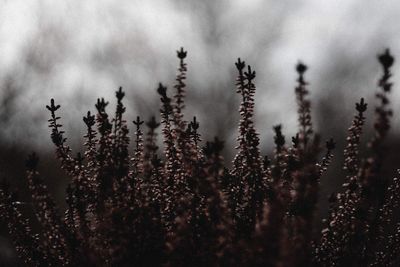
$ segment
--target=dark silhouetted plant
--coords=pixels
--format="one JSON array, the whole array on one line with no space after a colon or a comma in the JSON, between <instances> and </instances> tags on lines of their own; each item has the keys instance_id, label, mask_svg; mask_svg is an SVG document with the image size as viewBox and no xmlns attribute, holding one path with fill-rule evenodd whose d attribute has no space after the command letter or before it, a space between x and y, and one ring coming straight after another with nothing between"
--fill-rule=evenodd
<instances>
[{"instance_id":1,"label":"dark silhouetted plant","mask_svg":"<svg viewBox=\"0 0 400 267\"><path fill-rule=\"evenodd\" d=\"M384 159L383 142L389 130L392 113L389 103L391 68L395 61L388 50L377 57L383 68L383 75L378 84L380 89L376 96L379 102L375 109L374 135L368 146L368 155L362 158L359 152L367 105L362 97L356 105L356 114L348 132L343 165L346 174L341 192L329 197L329 212L320 232L315 221L321 179L332 161L335 144L333 138L326 141L323 157L319 155L322 149L319 135L315 133L312 123L308 84L305 78L307 66L300 62L296 68L298 76L295 90L299 129L287 144L281 125L274 126L274 153L272 157L262 156L259 148L260 140L254 124L255 86L256 72L239 58L235 64L238 72L236 83L238 93L241 99L236 153L231 170L225 167L221 153L225 143L217 138L201 147L200 124L195 116L190 122L184 118L187 65L185 61L187 53L182 47L177 53L180 64L172 98L166 86L159 84L157 91L161 99L160 122L153 116L146 123L138 116L133 122L135 130L131 138L124 115L126 109L123 103L125 92L120 88L116 93L117 103L114 117L110 118L106 110L108 102L99 98L96 105L97 115L88 112L83 119L87 129L84 139L85 153L72 156L57 113L60 108L52 98L49 106L51 135L61 167L71 179L66 191L66 209L63 216L48 191L37 169L38 159L34 153L26 161L28 186L32 195L32 207L40 226L36 234L31 228L31 223L20 211L21 204L6 182L2 182L0 192L0 209L20 257L28 266L398 266L400 257L400 225L396 212L400 204L399 179L383 177L382 166ZM158 151L157 130L160 126L164 145L163 152Z\"/></svg>"}]
</instances>

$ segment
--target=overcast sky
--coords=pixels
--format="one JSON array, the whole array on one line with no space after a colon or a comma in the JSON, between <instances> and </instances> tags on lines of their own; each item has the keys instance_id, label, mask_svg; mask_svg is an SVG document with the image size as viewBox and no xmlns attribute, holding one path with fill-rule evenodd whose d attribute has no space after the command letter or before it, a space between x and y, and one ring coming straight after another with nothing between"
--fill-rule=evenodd
<instances>
[{"instance_id":1,"label":"overcast sky","mask_svg":"<svg viewBox=\"0 0 400 267\"><path fill-rule=\"evenodd\" d=\"M293 91L295 81L294 66L300 59L311 67L306 78L310 81L314 106L319 107L330 101L339 101L340 109L351 109L360 96L373 96L380 70L375 55L390 46L395 56L400 56L400 2L396 0L375 1L353 0L266 1L260 0L192 1L118 0L57 1L51 0L0 0L0 119L4 138L41 146L48 143L47 113L44 107L53 96L62 106L62 117L68 133L80 133L84 126L79 120L88 109L94 110L93 106L98 96L114 100L114 91L122 85L127 92L128 109L131 119L138 113L157 113L158 107L154 105L155 87L159 81L172 87L177 64L175 52L181 45L188 50L189 78L188 101L193 107L187 112L191 115L198 114L204 126L215 132L203 134L211 136L234 124L237 117L228 116L237 110L234 86L235 71L232 66L239 56L257 70L257 125L265 138L270 138L272 124L283 122L289 135L295 132L296 120ZM400 90L395 86L393 97L396 107L400 106ZM400 69L396 64L394 81L399 85ZM226 100L228 104L218 104L218 100ZM191 99L204 99L205 104ZM400 116L395 116L395 121L399 124ZM140 114L146 118L152 114ZM204 114L213 117L207 119Z\"/></svg>"}]
</instances>

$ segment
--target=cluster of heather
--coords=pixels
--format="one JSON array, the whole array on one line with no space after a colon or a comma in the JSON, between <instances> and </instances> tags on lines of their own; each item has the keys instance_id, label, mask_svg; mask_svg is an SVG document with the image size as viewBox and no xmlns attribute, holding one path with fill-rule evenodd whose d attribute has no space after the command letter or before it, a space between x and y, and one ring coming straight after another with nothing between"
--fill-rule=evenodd
<instances>
[{"instance_id":1,"label":"cluster of heather","mask_svg":"<svg viewBox=\"0 0 400 267\"><path fill-rule=\"evenodd\" d=\"M27 180L32 197L33 209L40 227L33 232L33 222L21 212L18 199L5 181L0 188L0 209L21 260L30 266L400 266L400 225L396 211L399 207L400 179L384 176L382 169L384 158L383 143L390 127L391 112L389 97L392 86L390 79L394 59L387 50L377 58L384 71L378 83L373 125L374 137L365 145L366 155L360 155L361 143L367 105L363 98L355 105L355 115L348 131L343 166L346 177L338 178L345 181L341 189L329 197L329 211L321 229L316 221L316 213L321 183L333 157L335 142L330 138L323 144L312 123L308 84L305 75L308 67L300 62L296 68L298 76L295 91L299 127L296 135L287 142L280 125L274 126L274 151L271 157L261 155L259 135L254 127L255 71L239 58L235 64L238 72L236 91L241 100L236 152L231 169L225 166L221 152L225 143L217 138L208 142L201 141L201 128L197 119L186 120L184 116L187 66L185 60L187 53L182 49L177 52L179 64L176 82L171 92L162 83L156 88L161 100L160 121L153 117L145 122L138 116L133 122L133 135L129 130L125 119L124 92L120 87L116 93L117 105L113 117L106 110L108 102L98 98L96 105L97 114L88 113L83 119L87 129L84 139L85 152L74 155L67 144L58 113L61 106L52 99L49 106L51 135L61 167L70 178L65 197L66 211L59 210L37 169L39 159L34 153L26 160ZM163 148L158 147L157 135L162 136Z\"/></svg>"}]
</instances>

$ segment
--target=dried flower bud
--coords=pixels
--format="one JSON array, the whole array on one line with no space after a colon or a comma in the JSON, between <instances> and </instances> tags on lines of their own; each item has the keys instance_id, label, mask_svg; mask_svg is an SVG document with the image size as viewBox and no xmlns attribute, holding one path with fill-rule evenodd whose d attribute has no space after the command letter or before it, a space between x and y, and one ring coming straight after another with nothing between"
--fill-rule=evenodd
<instances>
[{"instance_id":1,"label":"dried flower bud","mask_svg":"<svg viewBox=\"0 0 400 267\"><path fill-rule=\"evenodd\" d=\"M116 96L118 101L121 101L125 95L125 94L122 90L122 86L121 88L120 86L118 91L116 91Z\"/></svg>"},{"instance_id":2,"label":"dried flower bud","mask_svg":"<svg viewBox=\"0 0 400 267\"><path fill-rule=\"evenodd\" d=\"M97 102L95 106L96 108L99 112L103 112L108 104L109 103L105 101L104 98L99 99L98 97Z\"/></svg>"},{"instance_id":3,"label":"dried flower bud","mask_svg":"<svg viewBox=\"0 0 400 267\"><path fill-rule=\"evenodd\" d=\"M181 47L181 49L177 51L177 54L178 58L182 59L186 58L187 54L187 51L184 51L183 47Z\"/></svg>"},{"instance_id":4,"label":"dried flower bud","mask_svg":"<svg viewBox=\"0 0 400 267\"><path fill-rule=\"evenodd\" d=\"M139 126L143 124L144 122L145 121L141 121L139 116L138 115L135 121L133 121L133 125L134 124L137 126Z\"/></svg>"},{"instance_id":5,"label":"dried flower bud","mask_svg":"<svg viewBox=\"0 0 400 267\"><path fill-rule=\"evenodd\" d=\"M251 80L252 80L256 77L256 73L254 70L253 72L250 65L248 65L248 71L244 73L244 74L246 78L246 79Z\"/></svg>"},{"instance_id":6,"label":"dried flower bud","mask_svg":"<svg viewBox=\"0 0 400 267\"><path fill-rule=\"evenodd\" d=\"M386 49L384 53L380 55L378 55L378 59L379 61L385 69L386 69L390 68L393 64L394 63L394 59L392 55L390 54L390 50L388 49Z\"/></svg>"},{"instance_id":7,"label":"dried flower bud","mask_svg":"<svg viewBox=\"0 0 400 267\"><path fill-rule=\"evenodd\" d=\"M199 124L196 119L196 115L195 117L194 115L193 120L194 121L190 122L190 127L191 125L192 129L196 131L199 127Z\"/></svg>"},{"instance_id":8,"label":"dried flower bud","mask_svg":"<svg viewBox=\"0 0 400 267\"><path fill-rule=\"evenodd\" d=\"M236 68L240 71L244 69L245 65L245 63L246 62L242 61L241 60L239 57L237 61L235 64Z\"/></svg>"},{"instance_id":9,"label":"dried flower bud","mask_svg":"<svg viewBox=\"0 0 400 267\"><path fill-rule=\"evenodd\" d=\"M356 103L356 110L361 113L365 112L367 108L367 104L364 102L364 98L361 98L360 102L358 103Z\"/></svg>"},{"instance_id":10,"label":"dried flower bud","mask_svg":"<svg viewBox=\"0 0 400 267\"><path fill-rule=\"evenodd\" d=\"M162 96L164 99L166 96L167 87L163 86L160 82L159 85L159 87L157 89L158 94Z\"/></svg>"},{"instance_id":11,"label":"dried flower bud","mask_svg":"<svg viewBox=\"0 0 400 267\"><path fill-rule=\"evenodd\" d=\"M89 127L93 126L95 123L95 116L90 114L92 113L89 111L88 110L87 115L86 117L83 117L83 120L85 124Z\"/></svg>"},{"instance_id":12,"label":"dried flower bud","mask_svg":"<svg viewBox=\"0 0 400 267\"><path fill-rule=\"evenodd\" d=\"M49 111L54 112L60 108L60 105L55 105L55 103L54 99L51 99L51 103L50 106L46 105L46 107Z\"/></svg>"},{"instance_id":13,"label":"dried flower bud","mask_svg":"<svg viewBox=\"0 0 400 267\"><path fill-rule=\"evenodd\" d=\"M301 75L302 74L306 71L307 71L307 66L304 64L300 62L299 62L296 67L296 71Z\"/></svg>"}]
</instances>

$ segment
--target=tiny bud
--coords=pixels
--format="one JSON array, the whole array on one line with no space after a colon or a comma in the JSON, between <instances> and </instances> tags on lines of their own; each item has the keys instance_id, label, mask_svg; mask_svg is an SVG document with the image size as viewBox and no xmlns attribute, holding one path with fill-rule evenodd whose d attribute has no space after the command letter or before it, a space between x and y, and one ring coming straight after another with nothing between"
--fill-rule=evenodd
<instances>
[{"instance_id":1,"label":"tiny bud","mask_svg":"<svg viewBox=\"0 0 400 267\"><path fill-rule=\"evenodd\" d=\"M364 102L364 98L361 98L360 102L358 103L356 103L356 110L361 113L365 112L367 108L367 104Z\"/></svg>"},{"instance_id":2,"label":"tiny bud","mask_svg":"<svg viewBox=\"0 0 400 267\"><path fill-rule=\"evenodd\" d=\"M235 64L236 67L239 71L244 69L245 65L245 63L243 60L242 62L240 58L238 58L238 60Z\"/></svg>"},{"instance_id":3,"label":"tiny bud","mask_svg":"<svg viewBox=\"0 0 400 267\"><path fill-rule=\"evenodd\" d=\"M302 74L307 70L307 66L304 64L300 62L299 62L296 67L296 71L300 74Z\"/></svg>"},{"instance_id":4,"label":"tiny bud","mask_svg":"<svg viewBox=\"0 0 400 267\"><path fill-rule=\"evenodd\" d=\"M378 59L379 61L385 69L386 69L390 68L393 64L394 63L394 59L392 55L390 54L390 50L388 49L386 49L384 53L380 55L378 55Z\"/></svg>"},{"instance_id":5,"label":"tiny bud","mask_svg":"<svg viewBox=\"0 0 400 267\"><path fill-rule=\"evenodd\" d=\"M184 51L183 47L181 47L181 49L177 51L177 54L178 58L182 59L186 58L187 54L187 51Z\"/></svg>"}]
</instances>

